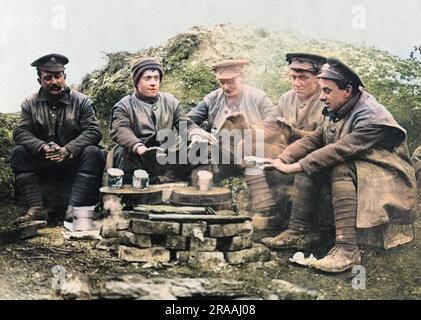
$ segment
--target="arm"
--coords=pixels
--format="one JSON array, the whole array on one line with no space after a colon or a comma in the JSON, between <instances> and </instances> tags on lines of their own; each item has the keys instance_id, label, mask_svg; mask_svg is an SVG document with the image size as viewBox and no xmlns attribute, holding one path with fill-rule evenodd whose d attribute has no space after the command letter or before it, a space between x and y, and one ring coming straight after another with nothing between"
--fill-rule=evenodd
<instances>
[{"instance_id":1,"label":"arm","mask_svg":"<svg viewBox=\"0 0 421 320\"><path fill-rule=\"evenodd\" d=\"M26 99L21 106L21 118L19 124L13 132L13 138L16 144L24 146L27 149L35 156L47 143L47 142L37 138L34 133L34 128L32 118L31 108L29 103Z\"/></svg>"},{"instance_id":2,"label":"arm","mask_svg":"<svg viewBox=\"0 0 421 320\"><path fill-rule=\"evenodd\" d=\"M144 146L143 142L136 136L133 130L130 119L129 115L122 105L117 104L113 107L111 119L111 127L110 136L113 141L118 144L126 148L131 152L136 151L132 149L137 145L136 148L139 146Z\"/></svg>"},{"instance_id":3,"label":"arm","mask_svg":"<svg viewBox=\"0 0 421 320\"><path fill-rule=\"evenodd\" d=\"M261 114L262 120L271 120L274 112L274 106L272 102L268 96L266 95L265 95L259 106L259 109Z\"/></svg>"},{"instance_id":4,"label":"arm","mask_svg":"<svg viewBox=\"0 0 421 320\"><path fill-rule=\"evenodd\" d=\"M209 107L203 99L200 103L187 114L187 117L193 121L196 125L200 126L204 121L208 120L208 117Z\"/></svg>"},{"instance_id":5,"label":"arm","mask_svg":"<svg viewBox=\"0 0 421 320\"><path fill-rule=\"evenodd\" d=\"M73 156L77 156L84 147L91 145L98 145L102 137L102 133L95 115L95 110L93 104L89 99L85 99L82 103L79 124L81 131L80 135L76 138L64 146Z\"/></svg>"},{"instance_id":6,"label":"arm","mask_svg":"<svg viewBox=\"0 0 421 320\"><path fill-rule=\"evenodd\" d=\"M297 161L316 150L323 146L323 128L319 127L310 135L296 141L287 147L278 158L282 160L285 163L293 163Z\"/></svg>"},{"instance_id":7,"label":"arm","mask_svg":"<svg viewBox=\"0 0 421 320\"><path fill-rule=\"evenodd\" d=\"M329 144L309 154L304 158L299 161L302 168L308 175L312 175L325 168L332 167L340 163L356 158L363 153L379 144L383 141L387 140L389 136L388 134L387 127L382 127L374 125L362 127L357 128L334 143Z\"/></svg>"}]
</instances>

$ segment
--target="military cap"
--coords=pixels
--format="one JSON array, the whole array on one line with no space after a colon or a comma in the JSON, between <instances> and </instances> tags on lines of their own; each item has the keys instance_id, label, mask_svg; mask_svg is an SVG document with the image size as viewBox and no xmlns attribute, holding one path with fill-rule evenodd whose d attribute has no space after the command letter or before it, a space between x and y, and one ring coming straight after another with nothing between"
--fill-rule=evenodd
<instances>
[{"instance_id":1,"label":"military cap","mask_svg":"<svg viewBox=\"0 0 421 320\"><path fill-rule=\"evenodd\" d=\"M327 58L319 55L314 54L300 53L286 53L286 59L291 69L297 69L311 72L316 73L320 72L323 65L327 62Z\"/></svg>"},{"instance_id":2,"label":"military cap","mask_svg":"<svg viewBox=\"0 0 421 320\"><path fill-rule=\"evenodd\" d=\"M250 64L249 63L249 61L245 60L237 60L231 59L229 60L225 60L218 63L213 66L212 69L215 73L216 78L221 80L226 79L230 79L238 75L242 74L243 69L244 65Z\"/></svg>"},{"instance_id":3,"label":"military cap","mask_svg":"<svg viewBox=\"0 0 421 320\"><path fill-rule=\"evenodd\" d=\"M331 80L337 80L350 84L348 85L353 85L365 87L360 77L349 67L339 60L335 58L328 58L327 63L323 65L321 73L316 77Z\"/></svg>"},{"instance_id":4,"label":"military cap","mask_svg":"<svg viewBox=\"0 0 421 320\"><path fill-rule=\"evenodd\" d=\"M158 71L160 75L160 80L161 82L164 74L164 71L161 64L154 58L150 57L144 57L137 60L136 60L132 63L131 70L133 78L133 82L134 86L137 86L137 84L143 73L147 70L158 70Z\"/></svg>"},{"instance_id":5,"label":"military cap","mask_svg":"<svg viewBox=\"0 0 421 320\"><path fill-rule=\"evenodd\" d=\"M32 67L36 67L38 71L39 70L47 71L52 72L60 72L65 70L64 65L65 65L69 62L68 58L60 54L49 54L39 58L33 62L31 64Z\"/></svg>"}]
</instances>

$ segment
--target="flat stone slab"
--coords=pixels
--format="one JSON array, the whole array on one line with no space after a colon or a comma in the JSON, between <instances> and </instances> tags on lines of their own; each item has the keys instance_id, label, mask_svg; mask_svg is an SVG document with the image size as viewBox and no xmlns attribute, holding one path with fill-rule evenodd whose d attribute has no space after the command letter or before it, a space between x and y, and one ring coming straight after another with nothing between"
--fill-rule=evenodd
<instances>
[{"instance_id":1,"label":"flat stone slab","mask_svg":"<svg viewBox=\"0 0 421 320\"><path fill-rule=\"evenodd\" d=\"M223 238L219 238L217 246L218 250L223 251L237 251L250 248L253 246L253 243L251 235L248 235L244 236L239 236Z\"/></svg>"},{"instance_id":2,"label":"flat stone slab","mask_svg":"<svg viewBox=\"0 0 421 320\"><path fill-rule=\"evenodd\" d=\"M190 236L204 239L203 238L207 228L207 224L204 222L200 222L202 223L183 223L181 226L181 235L183 236L190 237Z\"/></svg>"},{"instance_id":3,"label":"flat stone slab","mask_svg":"<svg viewBox=\"0 0 421 320\"><path fill-rule=\"evenodd\" d=\"M38 235L38 229L43 228L47 226L47 221L38 221L34 220L29 222L23 223L19 225L8 229L0 230L0 244L5 244L33 237Z\"/></svg>"},{"instance_id":4,"label":"flat stone slab","mask_svg":"<svg viewBox=\"0 0 421 320\"><path fill-rule=\"evenodd\" d=\"M166 237L166 241L165 248L169 249L180 250L186 250L187 248L187 238L183 236L174 236L170 235Z\"/></svg>"},{"instance_id":5,"label":"flat stone slab","mask_svg":"<svg viewBox=\"0 0 421 320\"><path fill-rule=\"evenodd\" d=\"M182 223L189 222L200 222L204 221L205 222L214 224L219 223L226 223L224 224L233 223L239 223L253 219L249 216L231 215L232 216L224 215L214 215L206 214L208 215L200 214L163 214L141 213L132 213L141 219L145 219L153 221L173 221Z\"/></svg>"},{"instance_id":6,"label":"flat stone slab","mask_svg":"<svg viewBox=\"0 0 421 320\"><path fill-rule=\"evenodd\" d=\"M304 300L317 299L319 296L319 292L313 290L309 290L280 279L273 279L269 287L269 290L278 296L278 299L283 300L289 300L293 299L300 300Z\"/></svg>"},{"instance_id":7,"label":"flat stone slab","mask_svg":"<svg viewBox=\"0 0 421 320\"><path fill-rule=\"evenodd\" d=\"M225 255L221 252L202 252L182 251L178 251L176 254L177 260L181 262L187 263L191 263L192 262L208 266L210 267L216 265L226 262L224 256Z\"/></svg>"},{"instance_id":8,"label":"flat stone slab","mask_svg":"<svg viewBox=\"0 0 421 320\"><path fill-rule=\"evenodd\" d=\"M134 246L142 248L147 248L151 247L151 236L149 235L138 234L132 233L128 231L118 231L118 237L120 240L120 244L130 246Z\"/></svg>"},{"instance_id":9,"label":"flat stone slab","mask_svg":"<svg viewBox=\"0 0 421 320\"><path fill-rule=\"evenodd\" d=\"M225 257L228 263L236 265L237 264L241 264L262 261L271 261L271 253L269 249L263 245L259 244L254 244L252 248L239 251L229 252L225 252Z\"/></svg>"},{"instance_id":10,"label":"flat stone slab","mask_svg":"<svg viewBox=\"0 0 421 320\"><path fill-rule=\"evenodd\" d=\"M170 222L152 221L140 219L132 219L131 221L129 230L133 232L133 233L142 234L166 235L179 235L180 231L180 223Z\"/></svg>"},{"instance_id":11,"label":"flat stone slab","mask_svg":"<svg viewBox=\"0 0 421 320\"><path fill-rule=\"evenodd\" d=\"M216 238L212 238L204 237L203 241L197 238L191 236L190 241L190 245L189 249L192 251L205 251L211 252L216 250L217 244L217 240Z\"/></svg>"},{"instance_id":12,"label":"flat stone slab","mask_svg":"<svg viewBox=\"0 0 421 320\"><path fill-rule=\"evenodd\" d=\"M131 247L121 246L119 248L118 256L120 260L131 262L150 262L154 263L159 262L169 262L170 258L170 251L164 248L158 247L154 247L143 249Z\"/></svg>"},{"instance_id":13,"label":"flat stone slab","mask_svg":"<svg viewBox=\"0 0 421 320\"><path fill-rule=\"evenodd\" d=\"M241 235L248 235L252 233L253 231L253 227L250 221L247 221L243 223L231 224L225 224L221 225L217 224L213 225L209 225L208 229L207 236L212 237L218 238L223 237L227 237Z\"/></svg>"}]
</instances>

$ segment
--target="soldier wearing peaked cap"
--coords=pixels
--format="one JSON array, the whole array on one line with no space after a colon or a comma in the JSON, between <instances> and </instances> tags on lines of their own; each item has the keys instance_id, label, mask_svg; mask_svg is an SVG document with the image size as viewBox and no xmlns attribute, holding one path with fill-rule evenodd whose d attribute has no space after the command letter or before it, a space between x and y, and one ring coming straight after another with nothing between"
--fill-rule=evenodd
<instances>
[{"instance_id":1,"label":"soldier wearing peaked cap","mask_svg":"<svg viewBox=\"0 0 421 320\"><path fill-rule=\"evenodd\" d=\"M69 61L66 57L60 54L49 54L34 61L31 65L37 69L38 81L41 86L38 92L30 96L21 105L21 121L13 133L14 139L17 145L11 152L11 166L14 172L17 190L28 209L27 213L18 220L24 222L34 219L39 220L47 220L47 215L41 191L41 184L48 184L59 181L68 180L73 182L66 219L72 219L72 207L94 206L98 199L98 193L106 157L98 146L102 135L95 113L94 105L88 97L80 93L69 89L66 85L65 66Z\"/></svg>"},{"instance_id":2,"label":"soldier wearing peaked cap","mask_svg":"<svg viewBox=\"0 0 421 320\"><path fill-rule=\"evenodd\" d=\"M198 125L202 125L206 120L207 124L207 131L214 135L218 135L222 129L230 130L241 130L260 121L269 119L273 111L273 104L264 91L250 86L244 83L243 69L250 61L239 59L231 59L219 62L212 67L213 72L220 85L219 89L213 91L203 98L199 104L188 113L188 117ZM263 173L250 175L246 171L245 178L251 193L251 209L254 211L268 211L272 209L275 203ZM192 174L192 181L195 181L195 175L198 170L202 169L214 171L220 170L217 176L222 177L226 174L230 175L234 172L238 171L239 167L234 165L235 153L239 146L232 144L230 145L221 145L220 150L230 161L230 165L220 165L218 170L213 167L205 166L197 168ZM213 157L220 159L221 155L212 154Z\"/></svg>"},{"instance_id":3,"label":"soldier wearing peaked cap","mask_svg":"<svg viewBox=\"0 0 421 320\"><path fill-rule=\"evenodd\" d=\"M415 174L410 162L406 140L406 130L401 127L383 105L379 104L373 96L362 89L363 83L359 76L349 67L337 59L332 58L327 61L318 76L322 92L319 99L326 105L323 112L326 116L324 123L311 135L298 140L286 148L277 160L270 160L275 168L284 173L297 173L296 179L301 181L301 188L294 193L293 205L288 229L275 237L261 240L267 246L280 249L293 247L300 248L308 246L309 218L318 201L320 186L327 183L331 186L331 196L335 221L336 239L335 245L325 257L310 264L314 268L327 272L342 272L362 262L357 240L357 230L364 229L365 232L381 232L380 238L384 240L380 245L386 248L398 246L413 239L413 223L416 212L416 189Z\"/></svg>"}]
</instances>

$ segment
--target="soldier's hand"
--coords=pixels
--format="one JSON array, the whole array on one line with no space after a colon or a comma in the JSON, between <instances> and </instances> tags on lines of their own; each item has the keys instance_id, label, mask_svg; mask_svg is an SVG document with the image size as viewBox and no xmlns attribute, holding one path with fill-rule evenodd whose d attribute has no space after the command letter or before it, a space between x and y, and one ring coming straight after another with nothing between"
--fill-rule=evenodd
<instances>
[{"instance_id":1,"label":"soldier's hand","mask_svg":"<svg viewBox=\"0 0 421 320\"><path fill-rule=\"evenodd\" d=\"M203 130L200 134L194 134L191 138L191 143L189 147L190 147L195 144L200 143L207 143L211 145L217 144L218 142L215 136L212 134Z\"/></svg>"},{"instance_id":2,"label":"soldier's hand","mask_svg":"<svg viewBox=\"0 0 421 320\"><path fill-rule=\"evenodd\" d=\"M147 147L143 145L139 145L136 149L136 153L140 156L143 156L147 151L148 153L148 149Z\"/></svg>"},{"instance_id":3,"label":"soldier's hand","mask_svg":"<svg viewBox=\"0 0 421 320\"><path fill-rule=\"evenodd\" d=\"M276 120L276 122L280 128L287 130L290 135L293 133L293 127L287 120L282 117L277 117Z\"/></svg>"},{"instance_id":4,"label":"soldier's hand","mask_svg":"<svg viewBox=\"0 0 421 320\"><path fill-rule=\"evenodd\" d=\"M299 172L303 171L301 166L298 162L291 164L285 164L282 160L278 159L266 159L265 161L269 162L272 166L274 168L283 173L287 174L291 174Z\"/></svg>"},{"instance_id":5,"label":"soldier's hand","mask_svg":"<svg viewBox=\"0 0 421 320\"><path fill-rule=\"evenodd\" d=\"M46 154L46 158L53 162L54 162L58 163L63 161L70 157L71 153L70 152L67 148L56 146L58 147L54 147L55 152Z\"/></svg>"}]
</instances>

